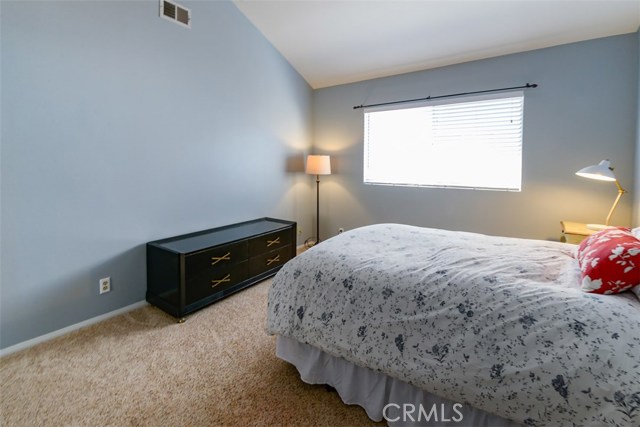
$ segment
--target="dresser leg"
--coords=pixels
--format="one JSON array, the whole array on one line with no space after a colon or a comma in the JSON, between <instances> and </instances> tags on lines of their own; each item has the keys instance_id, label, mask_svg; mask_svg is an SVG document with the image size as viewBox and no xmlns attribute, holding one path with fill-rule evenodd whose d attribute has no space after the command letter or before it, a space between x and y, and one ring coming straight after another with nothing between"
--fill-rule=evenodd
<instances>
[{"instance_id":1,"label":"dresser leg","mask_svg":"<svg viewBox=\"0 0 640 427\"><path fill-rule=\"evenodd\" d=\"M179 318L177 321L178 325L179 324L185 323L186 319L185 317L181 317L183 318Z\"/></svg>"}]
</instances>

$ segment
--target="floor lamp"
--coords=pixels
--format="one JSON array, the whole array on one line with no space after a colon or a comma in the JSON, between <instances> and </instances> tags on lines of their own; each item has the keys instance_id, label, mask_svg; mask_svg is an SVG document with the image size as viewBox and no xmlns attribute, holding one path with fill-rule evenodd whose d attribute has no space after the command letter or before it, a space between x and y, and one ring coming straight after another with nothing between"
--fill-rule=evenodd
<instances>
[{"instance_id":1,"label":"floor lamp","mask_svg":"<svg viewBox=\"0 0 640 427\"><path fill-rule=\"evenodd\" d=\"M317 194L316 209L316 239L314 244L320 243L319 227L319 188L320 182L319 175L327 175L331 174L330 157L329 155L307 155L306 174L312 175L316 175L316 190Z\"/></svg>"},{"instance_id":2,"label":"floor lamp","mask_svg":"<svg viewBox=\"0 0 640 427\"><path fill-rule=\"evenodd\" d=\"M588 229L601 230L610 226L610 219L622 196L627 191L622 188L614 174L611 166L609 160L602 160L599 164L586 167L576 172L576 175L587 178L603 181L615 182L618 190L618 194L608 214L604 225L598 224L587 224Z\"/></svg>"}]
</instances>

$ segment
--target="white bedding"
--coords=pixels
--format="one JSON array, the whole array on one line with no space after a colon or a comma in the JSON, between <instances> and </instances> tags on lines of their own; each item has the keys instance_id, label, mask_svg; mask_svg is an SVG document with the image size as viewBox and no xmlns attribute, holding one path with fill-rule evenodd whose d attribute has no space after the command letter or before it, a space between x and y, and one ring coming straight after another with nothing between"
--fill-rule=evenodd
<instances>
[{"instance_id":1,"label":"white bedding","mask_svg":"<svg viewBox=\"0 0 640 427\"><path fill-rule=\"evenodd\" d=\"M579 271L573 255L576 246L551 242L505 238L388 224L356 229L323 242L287 263L275 277L269 294L268 333L290 337L361 366L376 370L453 401L463 403L529 426L640 426L640 302L630 293L607 296L583 293L579 286Z\"/></svg>"}]
</instances>

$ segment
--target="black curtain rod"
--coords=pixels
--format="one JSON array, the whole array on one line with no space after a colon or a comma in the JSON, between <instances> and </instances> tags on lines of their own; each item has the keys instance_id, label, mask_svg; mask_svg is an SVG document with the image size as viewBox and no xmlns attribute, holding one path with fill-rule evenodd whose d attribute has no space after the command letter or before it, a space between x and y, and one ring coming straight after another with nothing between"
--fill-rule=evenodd
<instances>
[{"instance_id":1,"label":"black curtain rod","mask_svg":"<svg viewBox=\"0 0 640 427\"><path fill-rule=\"evenodd\" d=\"M359 109L363 108L391 105L397 104L431 100L444 98L461 96L486 93L503 91L516 89L535 88L539 86L535 84L526 83L526 85L513 87L486 90L469 92L446 95L436 96L429 96L425 98L421 98L398 101L396 101L381 103L365 105L354 106L353 109Z\"/></svg>"}]
</instances>

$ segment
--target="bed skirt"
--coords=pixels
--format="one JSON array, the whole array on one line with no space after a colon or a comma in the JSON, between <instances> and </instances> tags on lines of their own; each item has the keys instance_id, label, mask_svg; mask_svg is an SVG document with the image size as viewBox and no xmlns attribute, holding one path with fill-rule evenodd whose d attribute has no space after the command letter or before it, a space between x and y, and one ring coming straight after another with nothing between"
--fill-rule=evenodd
<instances>
[{"instance_id":1,"label":"bed skirt","mask_svg":"<svg viewBox=\"0 0 640 427\"><path fill-rule=\"evenodd\" d=\"M446 426L465 427L522 427L522 425L464 404L438 397L405 382L375 371L352 364L344 359L327 354L317 348L279 335L276 342L276 356L294 365L298 370L303 381L310 384L327 384L336 389L344 404L356 404L364 408L369 418L375 421L387 421L388 426L401 427L442 427Z\"/></svg>"}]
</instances>

